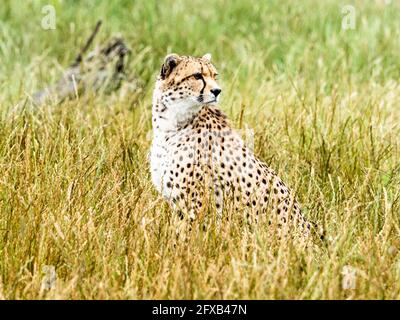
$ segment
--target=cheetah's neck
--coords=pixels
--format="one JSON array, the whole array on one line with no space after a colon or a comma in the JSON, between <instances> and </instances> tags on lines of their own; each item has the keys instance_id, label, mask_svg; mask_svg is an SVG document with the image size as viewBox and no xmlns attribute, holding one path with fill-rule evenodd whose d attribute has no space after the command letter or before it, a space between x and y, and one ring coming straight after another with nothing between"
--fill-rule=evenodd
<instances>
[{"instance_id":1,"label":"cheetah's neck","mask_svg":"<svg viewBox=\"0 0 400 320\"><path fill-rule=\"evenodd\" d=\"M153 104L152 116L152 120L154 132L165 133L171 132L175 132L183 128L193 121L202 109L202 105L196 108L191 107L189 108L184 104L181 105L177 104L173 107L168 107L160 101Z\"/></svg>"}]
</instances>

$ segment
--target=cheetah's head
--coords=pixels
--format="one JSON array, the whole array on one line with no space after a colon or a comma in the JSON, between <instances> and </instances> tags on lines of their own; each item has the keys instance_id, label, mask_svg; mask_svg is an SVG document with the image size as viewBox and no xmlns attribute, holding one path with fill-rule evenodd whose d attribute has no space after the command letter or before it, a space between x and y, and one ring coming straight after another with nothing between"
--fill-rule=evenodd
<instances>
[{"instance_id":1,"label":"cheetah's head","mask_svg":"<svg viewBox=\"0 0 400 320\"><path fill-rule=\"evenodd\" d=\"M216 69L211 62L211 54L206 54L200 58L188 56L182 56L175 54L168 54L165 58L160 74L157 79L154 95L155 102L161 102L164 107L170 109L170 112L174 112L178 116L183 113L198 112L204 105L217 103L221 90L216 81L217 73Z\"/></svg>"}]
</instances>

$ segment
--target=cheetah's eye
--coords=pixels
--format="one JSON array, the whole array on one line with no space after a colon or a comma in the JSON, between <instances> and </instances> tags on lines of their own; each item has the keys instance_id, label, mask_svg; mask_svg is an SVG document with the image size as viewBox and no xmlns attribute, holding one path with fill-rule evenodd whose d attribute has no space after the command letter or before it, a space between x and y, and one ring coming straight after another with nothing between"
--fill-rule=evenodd
<instances>
[{"instance_id":1,"label":"cheetah's eye","mask_svg":"<svg viewBox=\"0 0 400 320\"><path fill-rule=\"evenodd\" d=\"M197 80L203 79L202 78L202 74L200 73L197 73L193 74L193 77Z\"/></svg>"}]
</instances>

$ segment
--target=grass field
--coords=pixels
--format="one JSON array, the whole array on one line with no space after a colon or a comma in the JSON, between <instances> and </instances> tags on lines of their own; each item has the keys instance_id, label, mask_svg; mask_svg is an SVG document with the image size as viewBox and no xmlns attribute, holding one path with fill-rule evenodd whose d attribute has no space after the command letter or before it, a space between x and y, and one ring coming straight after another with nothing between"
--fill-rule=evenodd
<instances>
[{"instance_id":1,"label":"grass field","mask_svg":"<svg viewBox=\"0 0 400 320\"><path fill-rule=\"evenodd\" d=\"M2 0L0 14L0 298L11 299L400 299L400 58L400 7L398 1L202 1L198 0L150 1L19 1ZM163 57L170 52L192 55L212 53L222 88L221 106L236 127L251 128L255 134L255 153L274 168L296 192L308 218L324 226L327 236L327 245L302 250L288 243L277 243L262 224L253 229L238 224L236 215L219 229L213 225L203 231L201 220L196 221L187 243L174 243L176 217L152 187L147 156L151 141L151 93ZM119 32L133 50L129 66L143 82L142 94L134 96L119 94L90 94L56 105L48 104L39 108L28 106L16 112L13 106L60 76L61 67L69 64L99 18L104 20L100 40ZM52 3L58 16L55 31L41 28L42 6ZM342 30L342 6L352 4L356 11L356 29ZM42 287L49 270L55 270L55 281L49 290Z\"/></svg>"}]
</instances>

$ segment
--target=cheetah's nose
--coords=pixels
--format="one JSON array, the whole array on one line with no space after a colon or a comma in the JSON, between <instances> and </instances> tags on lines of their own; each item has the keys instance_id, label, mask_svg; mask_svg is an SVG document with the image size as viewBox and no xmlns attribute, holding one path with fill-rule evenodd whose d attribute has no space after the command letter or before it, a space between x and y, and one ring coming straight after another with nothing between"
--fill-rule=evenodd
<instances>
[{"instance_id":1,"label":"cheetah's nose","mask_svg":"<svg viewBox=\"0 0 400 320\"><path fill-rule=\"evenodd\" d=\"M219 88L215 88L210 90L213 95L214 93L215 98L216 97L221 93L221 89Z\"/></svg>"}]
</instances>

